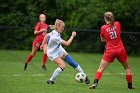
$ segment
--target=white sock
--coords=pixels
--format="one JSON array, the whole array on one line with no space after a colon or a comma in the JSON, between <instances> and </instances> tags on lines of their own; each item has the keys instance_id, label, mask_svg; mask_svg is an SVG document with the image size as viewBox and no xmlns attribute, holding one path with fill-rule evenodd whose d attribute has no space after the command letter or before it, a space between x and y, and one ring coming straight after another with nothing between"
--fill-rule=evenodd
<instances>
[{"instance_id":1,"label":"white sock","mask_svg":"<svg viewBox=\"0 0 140 93\"><path fill-rule=\"evenodd\" d=\"M63 71L59 66L58 68L56 68L52 75L50 79L50 81L54 81L57 76Z\"/></svg>"},{"instance_id":2,"label":"white sock","mask_svg":"<svg viewBox=\"0 0 140 93\"><path fill-rule=\"evenodd\" d=\"M80 66L79 64L77 67L78 68L75 68L78 72L83 73L84 73L84 72Z\"/></svg>"}]
</instances>

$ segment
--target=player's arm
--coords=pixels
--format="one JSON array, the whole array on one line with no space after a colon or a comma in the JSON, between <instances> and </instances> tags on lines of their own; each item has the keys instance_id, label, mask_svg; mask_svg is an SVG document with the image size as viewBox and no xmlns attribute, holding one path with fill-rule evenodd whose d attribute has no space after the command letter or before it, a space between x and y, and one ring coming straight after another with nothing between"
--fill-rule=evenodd
<instances>
[{"instance_id":1,"label":"player's arm","mask_svg":"<svg viewBox=\"0 0 140 93\"><path fill-rule=\"evenodd\" d=\"M76 33L77 32L73 31L71 37L70 36L69 40L65 41L66 40L62 40L61 44L67 46L69 46L76 35Z\"/></svg>"},{"instance_id":2,"label":"player's arm","mask_svg":"<svg viewBox=\"0 0 140 93\"><path fill-rule=\"evenodd\" d=\"M106 42L106 39L103 37L99 37L101 38L101 42Z\"/></svg>"},{"instance_id":3,"label":"player's arm","mask_svg":"<svg viewBox=\"0 0 140 93\"><path fill-rule=\"evenodd\" d=\"M43 40L42 45L40 47L41 51L46 43L47 45L48 35L47 33Z\"/></svg>"},{"instance_id":4,"label":"player's arm","mask_svg":"<svg viewBox=\"0 0 140 93\"><path fill-rule=\"evenodd\" d=\"M104 26L101 27L100 36L101 42L106 42L106 40L104 36L104 30L105 32Z\"/></svg>"},{"instance_id":5,"label":"player's arm","mask_svg":"<svg viewBox=\"0 0 140 93\"><path fill-rule=\"evenodd\" d=\"M40 23L37 23L34 29L35 29L34 32L35 36L36 35L42 32L47 31L47 28L41 29L40 28Z\"/></svg>"},{"instance_id":6,"label":"player's arm","mask_svg":"<svg viewBox=\"0 0 140 93\"><path fill-rule=\"evenodd\" d=\"M46 27L45 29L40 29L39 31L37 30L34 31L35 36L36 35L42 32L47 31Z\"/></svg>"}]
</instances>

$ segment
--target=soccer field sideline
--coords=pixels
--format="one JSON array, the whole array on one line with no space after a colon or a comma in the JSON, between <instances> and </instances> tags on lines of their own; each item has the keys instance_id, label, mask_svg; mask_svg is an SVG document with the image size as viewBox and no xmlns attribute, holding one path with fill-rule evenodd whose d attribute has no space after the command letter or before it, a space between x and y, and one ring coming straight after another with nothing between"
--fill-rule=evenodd
<instances>
[{"instance_id":1,"label":"soccer field sideline","mask_svg":"<svg viewBox=\"0 0 140 93\"><path fill-rule=\"evenodd\" d=\"M20 74L8 74L10 75L6 74L0 74L0 77L7 77L11 76L15 77L28 76L38 77L42 77L43 75L43 77L47 75L43 74L34 74L30 75ZM103 75L125 75L125 73L103 73ZM72 75L70 74L61 74L60 75L64 76L62 75L67 76ZM92 76L93 76L93 74L87 74L85 75ZM132 73L132 75L134 74L136 73Z\"/></svg>"}]
</instances>

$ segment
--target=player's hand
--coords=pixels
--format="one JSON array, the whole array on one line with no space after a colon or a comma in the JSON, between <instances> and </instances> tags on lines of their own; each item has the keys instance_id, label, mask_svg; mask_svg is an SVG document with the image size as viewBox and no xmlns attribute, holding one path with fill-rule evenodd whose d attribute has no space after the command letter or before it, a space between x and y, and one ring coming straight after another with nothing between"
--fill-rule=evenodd
<instances>
[{"instance_id":1,"label":"player's hand","mask_svg":"<svg viewBox=\"0 0 140 93\"><path fill-rule=\"evenodd\" d=\"M45 29L40 29L41 32L47 31L46 27Z\"/></svg>"},{"instance_id":2,"label":"player's hand","mask_svg":"<svg viewBox=\"0 0 140 93\"><path fill-rule=\"evenodd\" d=\"M76 32L74 30L72 33L73 38L74 37L76 36Z\"/></svg>"},{"instance_id":3,"label":"player's hand","mask_svg":"<svg viewBox=\"0 0 140 93\"><path fill-rule=\"evenodd\" d=\"M41 45L40 48L40 50L43 50L43 45Z\"/></svg>"}]
</instances>

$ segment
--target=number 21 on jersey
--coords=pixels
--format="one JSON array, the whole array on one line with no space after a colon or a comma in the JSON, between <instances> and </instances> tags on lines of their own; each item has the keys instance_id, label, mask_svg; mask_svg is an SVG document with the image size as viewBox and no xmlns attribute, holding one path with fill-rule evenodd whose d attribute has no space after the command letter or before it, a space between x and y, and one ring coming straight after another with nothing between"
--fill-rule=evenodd
<instances>
[{"instance_id":1,"label":"number 21 on jersey","mask_svg":"<svg viewBox=\"0 0 140 93\"><path fill-rule=\"evenodd\" d=\"M111 40L112 39L118 38L117 37L116 31L113 31L109 32L110 36Z\"/></svg>"}]
</instances>

